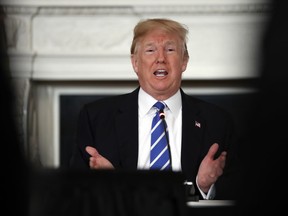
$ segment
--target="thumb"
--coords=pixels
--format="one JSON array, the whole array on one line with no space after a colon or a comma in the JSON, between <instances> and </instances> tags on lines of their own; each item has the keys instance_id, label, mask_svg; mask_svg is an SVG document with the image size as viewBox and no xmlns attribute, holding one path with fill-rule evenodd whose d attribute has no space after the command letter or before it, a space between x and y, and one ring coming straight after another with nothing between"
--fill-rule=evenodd
<instances>
[{"instance_id":1,"label":"thumb","mask_svg":"<svg viewBox=\"0 0 288 216\"><path fill-rule=\"evenodd\" d=\"M90 154L92 157L96 157L100 155L99 154L97 150L96 149L96 148L89 146L88 145L85 149L89 155Z\"/></svg>"}]
</instances>

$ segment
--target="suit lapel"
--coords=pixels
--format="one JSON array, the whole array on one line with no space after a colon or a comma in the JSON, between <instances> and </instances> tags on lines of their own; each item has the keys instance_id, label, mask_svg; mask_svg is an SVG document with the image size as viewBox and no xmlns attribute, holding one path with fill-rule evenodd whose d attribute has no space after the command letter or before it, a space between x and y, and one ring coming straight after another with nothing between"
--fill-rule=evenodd
<instances>
[{"instance_id":1,"label":"suit lapel","mask_svg":"<svg viewBox=\"0 0 288 216\"><path fill-rule=\"evenodd\" d=\"M119 108L118 113L115 118L115 122L117 130L116 134L119 139L119 146L118 146L120 154L121 167L126 169L133 170L137 170L138 152L138 96L139 88L138 88L132 92L133 93L128 94L124 97L122 102Z\"/></svg>"},{"instance_id":2,"label":"suit lapel","mask_svg":"<svg viewBox=\"0 0 288 216\"><path fill-rule=\"evenodd\" d=\"M185 94L181 90L182 98L182 142L181 161L182 169L185 173L189 173L192 175L191 178L195 178L198 171L198 166L201 161L199 161L202 140L205 126L205 122L201 119L199 107L197 105L197 100L192 99L192 98Z\"/></svg>"}]
</instances>

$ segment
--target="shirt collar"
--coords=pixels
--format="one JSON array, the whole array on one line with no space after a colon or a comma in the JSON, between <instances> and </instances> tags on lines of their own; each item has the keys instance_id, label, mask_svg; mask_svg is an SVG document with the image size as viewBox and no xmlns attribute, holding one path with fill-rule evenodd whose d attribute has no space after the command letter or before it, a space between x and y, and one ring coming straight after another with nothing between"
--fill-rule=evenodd
<instances>
[{"instance_id":1,"label":"shirt collar","mask_svg":"<svg viewBox=\"0 0 288 216\"><path fill-rule=\"evenodd\" d=\"M149 113L149 110L150 112L152 106L157 102L157 100L144 91L142 88L140 88L139 93L138 100L138 104L139 116L142 117ZM178 116L178 114L180 111L182 107L182 102L180 90L178 90L173 96L164 101L173 115L174 116Z\"/></svg>"}]
</instances>

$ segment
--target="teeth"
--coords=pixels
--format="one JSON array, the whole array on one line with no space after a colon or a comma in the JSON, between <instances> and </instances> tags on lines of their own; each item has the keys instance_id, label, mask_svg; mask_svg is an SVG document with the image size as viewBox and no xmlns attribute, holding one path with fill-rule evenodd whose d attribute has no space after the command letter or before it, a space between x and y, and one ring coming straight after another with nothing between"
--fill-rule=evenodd
<instances>
[{"instance_id":1,"label":"teeth","mask_svg":"<svg viewBox=\"0 0 288 216\"><path fill-rule=\"evenodd\" d=\"M163 73L159 74L156 74L157 77L162 77L166 75Z\"/></svg>"},{"instance_id":2,"label":"teeth","mask_svg":"<svg viewBox=\"0 0 288 216\"><path fill-rule=\"evenodd\" d=\"M160 70L156 70L154 73L154 75L156 75L158 77L162 77L166 75L167 75L167 71L163 69L158 69Z\"/></svg>"}]
</instances>

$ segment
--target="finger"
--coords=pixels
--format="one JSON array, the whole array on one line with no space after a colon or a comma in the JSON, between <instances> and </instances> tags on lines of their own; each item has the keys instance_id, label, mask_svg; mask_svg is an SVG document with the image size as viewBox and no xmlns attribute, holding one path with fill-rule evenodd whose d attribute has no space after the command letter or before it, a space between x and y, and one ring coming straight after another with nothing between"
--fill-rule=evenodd
<instances>
[{"instance_id":1,"label":"finger","mask_svg":"<svg viewBox=\"0 0 288 216\"><path fill-rule=\"evenodd\" d=\"M210 145L212 146L210 147L208 152L207 155L208 157L213 158L214 158L214 156L216 153L219 147L220 146L216 143L212 144L214 145Z\"/></svg>"},{"instance_id":2,"label":"finger","mask_svg":"<svg viewBox=\"0 0 288 216\"><path fill-rule=\"evenodd\" d=\"M225 167L226 159L227 152L224 151L224 153L223 151L219 157L219 159L220 167L223 169Z\"/></svg>"},{"instance_id":3,"label":"finger","mask_svg":"<svg viewBox=\"0 0 288 216\"><path fill-rule=\"evenodd\" d=\"M228 152L224 151L222 152L221 152L220 156L221 160L226 160L227 153Z\"/></svg>"},{"instance_id":4,"label":"finger","mask_svg":"<svg viewBox=\"0 0 288 216\"><path fill-rule=\"evenodd\" d=\"M89 146L88 145L85 149L89 155L90 154L92 157L95 157L99 155L98 150L97 152L96 148Z\"/></svg>"}]
</instances>

